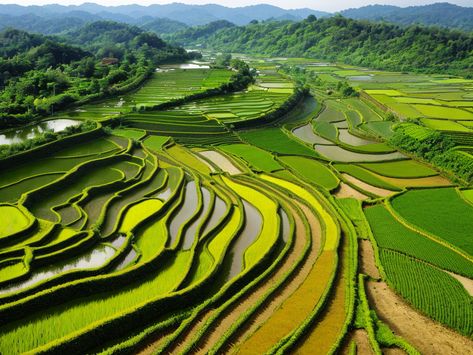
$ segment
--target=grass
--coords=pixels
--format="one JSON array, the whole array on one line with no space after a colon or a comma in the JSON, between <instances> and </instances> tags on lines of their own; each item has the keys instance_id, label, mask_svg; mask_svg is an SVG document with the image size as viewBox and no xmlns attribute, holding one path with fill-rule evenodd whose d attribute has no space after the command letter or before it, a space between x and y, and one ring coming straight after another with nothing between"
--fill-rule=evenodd
<instances>
[{"instance_id":1,"label":"grass","mask_svg":"<svg viewBox=\"0 0 473 355\"><path fill-rule=\"evenodd\" d=\"M142 130L131 129L123 128L117 128L112 131L112 134L118 136L136 140L140 140L142 138L146 135L146 132Z\"/></svg>"},{"instance_id":2,"label":"grass","mask_svg":"<svg viewBox=\"0 0 473 355\"><path fill-rule=\"evenodd\" d=\"M153 135L155 136L150 136L145 139L144 142L144 146L157 152L161 152L164 146L167 142L168 142L170 138L166 136L159 136Z\"/></svg>"},{"instance_id":3,"label":"grass","mask_svg":"<svg viewBox=\"0 0 473 355\"><path fill-rule=\"evenodd\" d=\"M20 321L1 327L0 349L6 354L15 354L28 351L64 336L108 317L117 316L124 311L167 293L175 289L187 273L191 251L181 251L171 258L164 262L159 273L153 273L131 283L119 290L112 290L83 298L79 301L75 300L37 312L24 318ZM35 337L34 334L42 334L42 337Z\"/></svg>"},{"instance_id":4,"label":"grass","mask_svg":"<svg viewBox=\"0 0 473 355\"><path fill-rule=\"evenodd\" d=\"M423 164L417 162L413 160L401 160L403 161L398 161L378 163L364 163L358 164L366 169L374 172L380 175L396 178L418 178L423 177L434 176L438 174L435 170Z\"/></svg>"},{"instance_id":5,"label":"grass","mask_svg":"<svg viewBox=\"0 0 473 355\"><path fill-rule=\"evenodd\" d=\"M436 130L447 131L471 132L471 130L456 122L448 120L444 120L430 119L425 118L420 120L428 127Z\"/></svg>"},{"instance_id":6,"label":"grass","mask_svg":"<svg viewBox=\"0 0 473 355\"><path fill-rule=\"evenodd\" d=\"M25 229L31 222L29 218L18 208L12 205L0 205L0 240L5 237L12 235L21 231Z\"/></svg>"},{"instance_id":7,"label":"grass","mask_svg":"<svg viewBox=\"0 0 473 355\"><path fill-rule=\"evenodd\" d=\"M473 205L473 189L469 189L467 190L462 190L461 192L464 198L468 201Z\"/></svg>"},{"instance_id":8,"label":"grass","mask_svg":"<svg viewBox=\"0 0 473 355\"><path fill-rule=\"evenodd\" d=\"M338 227L334 219L324 206L320 203L318 199L306 189L294 183L268 175L263 174L259 176L264 180L265 180L291 192L292 193L305 201L317 212L324 224L325 230L324 228L325 241L323 249L328 251L335 250L337 245L338 245L339 233Z\"/></svg>"},{"instance_id":9,"label":"grass","mask_svg":"<svg viewBox=\"0 0 473 355\"><path fill-rule=\"evenodd\" d=\"M332 124L328 122L323 121L319 122L317 121L313 121L313 128L316 133L322 137L329 140L333 141L337 141L338 137L338 131L337 127Z\"/></svg>"},{"instance_id":10,"label":"grass","mask_svg":"<svg viewBox=\"0 0 473 355\"><path fill-rule=\"evenodd\" d=\"M403 93L397 90L389 89L380 89L378 90L366 90L366 93L370 95L383 95L396 97L399 96L404 96Z\"/></svg>"},{"instance_id":11,"label":"grass","mask_svg":"<svg viewBox=\"0 0 473 355\"><path fill-rule=\"evenodd\" d=\"M400 215L403 218L414 225L448 242L472 255L473 255L473 217L473 207L463 200L455 188L440 188L436 189L431 189L411 190L397 197L392 200L392 206ZM462 221L458 224L456 221Z\"/></svg>"},{"instance_id":12,"label":"grass","mask_svg":"<svg viewBox=\"0 0 473 355\"><path fill-rule=\"evenodd\" d=\"M225 152L234 155L246 161L251 168L258 171L270 172L278 170L283 169L283 168L274 158L271 154L266 151L256 147L250 145L242 144L236 144L232 145L224 145L219 148Z\"/></svg>"},{"instance_id":13,"label":"grass","mask_svg":"<svg viewBox=\"0 0 473 355\"><path fill-rule=\"evenodd\" d=\"M247 249L244 254L245 269L249 269L259 262L262 258L270 252L279 238L279 226L280 224L278 212L278 204L268 197L260 192L252 188L242 184L239 184L227 178L223 177L224 182L242 198L246 200L254 206L259 211L263 218L263 225L258 237Z\"/></svg>"},{"instance_id":14,"label":"grass","mask_svg":"<svg viewBox=\"0 0 473 355\"><path fill-rule=\"evenodd\" d=\"M0 189L0 202L16 202L21 196L23 194L27 192L38 188L59 178L65 174L62 173L53 173L49 174L45 174L28 178L17 183Z\"/></svg>"},{"instance_id":15,"label":"grass","mask_svg":"<svg viewBox=\"0 0 473 355\"><path fill-rule=\"evenodd\" d=\"M202 173L207 175L210 174L210 170L208 166L200 160L190 151L179 145L174 145L166 150L169 155L181 164L185 165Z\"/></svg>"},{"instance_id":16,"label":"grass","mask_svg":"<svg viewBox=\"0 0 473 355\"><path fill-rule=\"evenodd\" d=\"M471 336L473 329L473 309L471 306L471 298L459 281L446 273L434 267L394 251L381 249L381 262L383 265L389 282L395 289L404 298L416 308L435 320L452 328L467 336Z\"/></svg>"},{"instance_id":17,"label":"grass","mask_svg":"<svg viewBox=\"0 0 473 355\"><path fill-rule=\"evenodd\" d=\"M428 117L443 119L458 120L473 120L473 113L460 109L454 108L450 108L441 106L423 105L417 104L412 106L424 115Z\"/></svg>"},{"instance_id":18,"label":"grass","mask_svg":"<svg viewBox=\"0 0 473 355\"><path fill-rule=\"evenodd\" d=\"M271 151L280 154L295 155L299 155L313 157L317 157L318 155L314 150L296 141L288 136L282 129L275 127L269 127L262 130L256 130L240 132L238 134L247 143L265 150Z\"/></svg>"},{"instance_id":19,"label":"grass","mask_svg":"<svg viewBox=\"0 0 473 355\"><path fill-rule=\"evenodd\" d=\"M399 188L379 178L363 168L352 164L335 164L334 166L338 171L342 173L346 173L370 185L378 187L384 189L395 191L399 191Z\"/></svg>"},{"instance_id":20,"label":"grass","mask_svg":"<svg viewBox=\"0 0 473 355\"><path fill-rule=\"evenodd\" d=\"M379 247L396 251L426 262L443 269L462 275L473 278L473 263L457 253L446 247L400 224L389 212L386 208L381 205L376 206L365 209L366 216L370 224L373 235Z\"/></svg>"},{"instance_id":21,"label":"grass","mask_svg":"<svg viewBox=\"0 0 473 355\"><path fill-rule=\"evenodd\" d=\"M14 263L9 263L6 265L1 265L0 268L0 282L2 283L6 281L12 280L16 278L20 277L26 274L29 270L29 268L25 266L24 262L23 261L19 261Z\"/></svg>"},{"instance_id":22,"label":"grass","mask_svg":"<svg viewBox=\"0 0 473 355\"><path fill-rule=\"evenodd\" d=\"M330 191L336 189L339 184L339 180L335 174L325 165L315 160L297 156L286 156L277 158L286 165L298 175L309 182L325 188Z\"/></svg>"},{"instance_id":23,"label":"grass","mask_svg":"<svg viewBox=\"0 0 473 355\"><path fill-rule=\"evenodd\" d=\"M134 205L128 209L121 223L120 227L119 232L124 233L132 231L144 220L145 220L156 213L162 208L163 204L164 203L157 199L148 199Z\"/></svg>"},{"instance_id":24,"label":"grass","mask_svg":"<svg viewBox=\"0 0 473 355\"><path fill-rule=\"evenodd\" d=\"M343 198L337 200L337 203L350 219L354 226L358 237L363 239L367 239L370 233L370 229L363 212L362 205L360 201L356 199L352 198Z\"/></svg>"}]
</instances>

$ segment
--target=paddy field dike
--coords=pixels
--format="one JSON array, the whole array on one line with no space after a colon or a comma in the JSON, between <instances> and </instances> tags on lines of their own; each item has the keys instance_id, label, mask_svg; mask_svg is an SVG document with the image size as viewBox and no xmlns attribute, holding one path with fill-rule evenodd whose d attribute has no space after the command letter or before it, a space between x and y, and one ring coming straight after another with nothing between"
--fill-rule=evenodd
<instances>
[{"instance_id":1,"label":"paddy field dike","mask_svg":"<svg viewBox=\"0 0 473 355\"><path fill-rule=\"evenodd\" d=\"M230 69L167 67L155 72L141 87L127 94L57 112L41 124L56 126L86 122L95 127L0 160L0 354L113 354L136 353L216 354L229 353L252 354L398 353L469 353L473 347L473 177L454 167L394 144L396 134L418 148L434 139L446 139L449 143L445 156L473 167L473 80L447 76L384 72L299 58L247 58L248 64L258 72L254 82L242 90L206 95L233 80ZM319 85L307 79L304 90L282 66L299 66L308 77L317 77ZM347 98L329 91L319 83L330 86L345 81L359 94ZM21 138L0 132L5 144Z\"/></svg>"}]
</instances>

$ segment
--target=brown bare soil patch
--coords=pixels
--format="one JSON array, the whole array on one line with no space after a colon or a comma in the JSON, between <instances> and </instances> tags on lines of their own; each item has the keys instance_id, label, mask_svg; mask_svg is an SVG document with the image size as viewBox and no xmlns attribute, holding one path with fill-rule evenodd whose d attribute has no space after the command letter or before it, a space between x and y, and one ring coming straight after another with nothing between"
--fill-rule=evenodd
<instances>
[{"instance_id":1,"label":"brown bare soil patch","mask_svg":"<svg viewBox=\"0 0 473 355\"><path fill-rule=\"evenodd\" d=\"M344 183L345 182L340 182L339 188L337 190L334 195L335 197L340 198L354 198L360 200L364 200L368 199L368 196L367 196L353 188L349 185Z\"/></svg>"},{"instance_id":2,"label":"brown bare soil patch","mask_svg":"<svg viewBox=\"0 0 473 355\"><path fill-rule=\"evenodd\" d=\"M368 240L359 240L359 248L358 253L359 251L360 269L361 273L369 276L375 279L379 279L380 277L379 271L376 265L375 259L374 252L371 242Z\"/></svg>"},{"instance_id":3,"label":"brown bare soil patch","mask_svg":"<svg viewBox=\"0 0 473 355\"><path fill-rule=\"evenodd\" d=\"M473 341L437 323L413 309L383 282L368 281L366 285L367 287L367 295L371 305L376 311L381 320L388 324L395 334L399 335L405 339L423 354L439 355L456 354L473 354Z\"/></svg>"}]
</instances>

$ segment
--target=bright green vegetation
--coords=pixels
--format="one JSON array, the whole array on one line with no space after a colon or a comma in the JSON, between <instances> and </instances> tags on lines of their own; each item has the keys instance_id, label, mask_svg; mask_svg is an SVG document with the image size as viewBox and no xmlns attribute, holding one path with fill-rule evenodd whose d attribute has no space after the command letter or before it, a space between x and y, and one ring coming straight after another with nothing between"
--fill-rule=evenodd
<instances>
[{"instance_id":1,"label":"bright green vegetation","mask_svg":"<svg viewBox=\"0 0 473 355\"><path fill-rule=\"evenodd\" d=\"M277 211L278 205L268 197L261 193L247 186L236 183L224 177L224 182L244 199L252 203L257 210L261 213L264 221L262 228L256 240L247 249L244 254L244 268L248 269L255 265L260 259L266 255L277 240L279 236L279 217Z\"/></svg>"},{"instance_id":2,"label":"bright green vegetation","mask_svg":"<svg viewBox=\"0 0 473 355\"><path fill-rule=\"evenodd\" d=\"M360 201L353 198L342 198L337 201L341 208L351 220L357 232L357 236L363 239L367 239L369 235L370 231L369 225L366 220L365 215L363 212L362 205Z\"/></svg>"},{"instance_id":3,"label":"bright green vegetation","mask_svg":"<svg viewBox=\"0 0 473 355\"><path fill-rule=\"evenodd\" d=\"M355 165L345 164L335 164L333 167L342 173L347 173L352 176L371 185L385 189L391 190L395 191L400 189L379 178L368 171L360 167Z\"/></svg>"},{"instance_id":4,"label":"bright green vegetation","mask_svg":"<svg viewBox=\"0 0 473 355\"><path fill-rule=\"evenodd\" d=\"M399 161L379 163L366 163L358 164L368 170L372 171L378 174L390 177L401 178L412 178L432 176L437 175L437 172L431 168L425 165L419 163L414 160L402 160L404 161Z\"/></svg>"},{"instance_id":5,"label":"bright green vegetation","mask_svg":"<svg viewBox=\"0 0 473 355\"><path fill-rule=\"evenodd\" d=\"M183 97L203 91L210 88L215 88L229 81L232 72L228 70L218 69L214 70L204 69L191 69L193 70L177 69L167 71L163 68L163 72L154 73L151 79L146 82L146 84L137 91L124 97L125 106L147 106L156 105L164 102Z\"/></svg>"},{"instance_id":6,"label":"bright green vegetation","mask_svg":"<svg viewBox=\"0 0 473 355\"><path fill-rule=\"evenodd\" d=\"M330 191L338 187L339 180L331 170L325 165L315 160L310 159L296 156L286 156L278 158L280 160L298 175L304 179L319 186L321 186Z\"/></svg>"},{"instance_id":7,"label":"bright green vegetation","mask_svg":"<svg viewBox=\"0 0 473 355\"><path fill-rule=\"evenodd\" d=\"M467 74L471 63L469 55L471 48L471 34L447 30L439 30L433 28L412 26L404 27L388 24L372 23L337 17L315 19L310 17L296 24L283 22L261 23L240 28L228 27L215 32L212 36L204 39L197 35L193 42L200 43L205 42L207 46L226 52L247 53L275 56L302 56L312 58L324 58L333 62L341 62L391 70L411 70L424 71L428 69ZM455 44L468 43L464 48L455 50ZM342 70L341 74L361 74L356 70L347 72ZM423 47L439 49L428 51L422 50ZM373 34L367 42L367 33ZM416 35L412 37L412 31L416 31Z\"/></svg>"},{"instance_id":8,"label":"bright green vegetation","mask_svg":"<svg viewBox=\"0 0 473 355\"><path fill-rule=\"evenodd\" d=\"M1 128L10 123L16 124L26 119L32 119L40 115L46 115L80 101L81 103L113 94L123 93L140 85L154 69L155 65L171 59L189 59L194 56L187 54L183 48L170 46L156 35L128 25L104 21L91 23L64 36L61 41L56 39L12 29L8 29L0 33L0 37L3 44L1 52L2 63L8 71L0 76L0 86L4 88L0 91L1 103L0 110ZM101 63L101 59L110 55L115 66ZM120 47L117 51L107 52L107 47L111 42Z\"/></svg>"},{"instance_id":9,"label":"bright green vegetation","mask_svg":"<svg viewBox=\"0 0 473 355\"><path fill-rule=\"evenodd\" d=\"M169 137L163 136L148 136L144 141L144 145L150 149L154 150L154 151L158 152L162 150L164 145L169 141Z\"/></svg>"},{"instance_id":10,"label":"bright green vegetation","mask_svg":"<svg viewBox=\"0 0 473 355\"><path fill-rule=\"evenodd\" d=\"M176 142L185 142L188 144L210 144L237 143L239 140L234 133L229 131L223 124L218 121L205 116L199 113L193 113L180 109L179 110L159 111L146 111L142 113L135 113L127 116L127 121L134 127L145 130L151 135L168 136L173 137Z\"/></svg>"},{"instance_id":11,"label":"bright green vegetation","mask_svg":"<svg viewBox=\"0 0 473 355\"><path fill-rule=\"evenodd\" d=\"M131 129L115 129L112 131L113 135L114 135L131 139L139 140L139 139L143 138L143 136L147 133L144 131L137 130Z\"/></svg>"},{"instance_id":12,"label":"bright green vegetation","mask_svg":"<svg viewBox=\"0 0 473 355\"><path fill-rule=\"evenodd\" d=\"M440 188L438 189L426 189L409 191L397 197L392 200L392 205L396 212L409 223L434 235L473 255L473 220L471 217L473 214L473 207L461 198L458 192L455 188ZM461 223L452 223L452 221L461 221Z\"/></svg>"},{"instance_id":13,"label":"bright green vegetation","mask_svg":"<svg viewBox=\"0 0 473 355\"><path fill-rule=\"evenodd\" d=\"M473 262L460 255L451 249L432 240L406 227L398 222L389 212L385 207L378 205L364 210L370 225L377 243L380 248L394 250L426 262L443 269L472 278L473 276Z\"/></svg>"},{"instance_id":14,"label":"bright green vegetation","mask_svg":"<svg viewBox=\"0 0 473 355\"><path fill-rule=\"evenodd\" d=\"M20 210L17 207L8 205L0 205L0 214L1 218L0 229L0 239L12 235L21 231L29 225L30 221L28 217Z\"/></svg>"},{"instance_id":15,"label":"bright green vegetation","mask_svg":"<svg viewBox=\"0 0 473 355\"><path fill-rule=\"evenodd\" d=\"M226 145L219 147L224 151L231 154L241 158L249 164L253 168L257 170L262 171L269 172L279 170L283 168L274 158L271 154L261 149L249 145L241 144L237 144L233 145Z\"/></svg>"},{"instance_id":16,"label":"bright green vegetation","mask_svg":"<svg viewBox=\"0 0 473 355\"><path fill-rule=\"evenodd\" d=\"M430 317L457 330L467 336L471 336L473 329L473 311L471 307L471 298L461 284L451 276L436 268L394 251L386 250L381 251L381 261L383 265L390 283L401 295L417 308Z\"/></svg>"},{"instance_id":17,"label":"bright green vegetation","mask_svg":"<svg viewBox=\"0 0 473 355\"><path fill-rule=\"evenodd\" d=\"M119 232L126 232L133 231L139 223L147 219L158 211L162 206L162 202L159 200L155 200L149 199L132 206L126 213L122 221Z\"/></svg>"},{"instance_id":18,"label":"bright green vegetation","mask_svg":"<svg viewBox=\"0 0 473 355\"><path fill-rule=\"evenodd\" d=\"M424 115L430 117L436 118L449 119L468 120L473 119L473 113L459 109L438 106L424 105L414 105L415 109L422 113Z\"/></svg>"},{"instance_id":19,"label":"bright green vegetation","mask_svg":"<svg viewBox=\"0 0 473 355\"><path fill-rule=\"evenodd\" d=\"M57 117L100 120L95 129L72 139L62 137L46 149L34 149L1 161L0 200L12 203L0 205L0 319L0 353L135 353L145 348L162 353L225 353L231 348L249 351L290 353L314 349L340 353L348 331L358 326L360 315L355 306L363 307L363 321L374 350L388 345L413 352L412 347L377 318L375 302L366 299L361 272L358 266L366 264L364 248L372 243L379 274L369 275L392 286L412 306L463 334L472 335L471 298L455 277L473 277L471 238L473 209L471 187L464 184L450 188L424 188L424 184L446 183L437 171L394 150L408 139L416 140L415 150L435 156L437 143L458 155L471 156L469 127L456 120L441 120L465 129L437 132L413 105L439 106L461 110L467 109L467 82L454 77L389 73L339 64L327 65L308 58L245 58L247 63L225 54L216 57L215 64L227 69L205 68L195 61L180 69L180 64L162 65L146 74L149 79L140 85L130 76L130 87L124 92L119 80L104 101L79 105L68 112L56 111ZM253 29L279 27L303 33L308 23L316 27L337 21L308 19L299 23L252 23ZM88 25L86 33L78 32L72 42L123 43L111 39L115 24L91 25L110 29L88 41L83 36L96 34ZM398 123L397 104L417 112L420 121ZM133 48L156 38L131 27L135 33L129 45ZM125 49L118 63L100 67L111 72L121 71L129 49ZM234 27L219 23L198 31ZM266 321L260 322L260 313L265 311ZM235 27L233 31L246 31L246 27ZM97 338L108 340L98 345Z\"/></svg>"},{"instance_id":20,"label":"bright green vegetation","mask_svg":"<svg viewBox=\"0 0 473 355\"><path fill-rule=\"evenodd\" d=\"M465 199L471 203L473 206L473 189L469 189L471 190L462 190L461 192Z\"/></svg>"},{"instance_id":21,"label":"bright green vegetation","mask_svg":"<svg viewBox=\"0 0 473 355\"><path fill-rule=\"evenodd\" d=\"M432 119L423 118L421 121L428 127L436 130L447 131L449 131L470 132L470 130L459 123L452 121L448 120L444 120Z\"/></svg>"},{"instance_id":22,"label":"bright green vegetation","mask_svg":"<svg viewBox=\"0 0 473 355\"><path fill-rule=\"evenodd\" d=\"M318 156L315 151L299 143L286 134L281 128L269 127L262 130L256 130L239 132L238 135L247 143L269 151L272 151L280 154L297 155L316 157Z\"/></svg>"}]
</instances>

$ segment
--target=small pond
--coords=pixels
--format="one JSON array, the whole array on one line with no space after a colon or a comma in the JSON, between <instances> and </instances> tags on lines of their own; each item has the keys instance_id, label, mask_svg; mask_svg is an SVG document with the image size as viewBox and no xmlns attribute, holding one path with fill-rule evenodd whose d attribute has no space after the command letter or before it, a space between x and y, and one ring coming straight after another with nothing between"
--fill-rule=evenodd
<instances>
[{"instance_id":1,"label":"small pond","mask_svg":"<svg viewBox=\"0 0 473 355\"><path fill-rule=\"evenodd\" d=\"M55 119L53 120L44 121L34 124L33 124L2 132L0 132L0 145L8 145L22 142L26 140L34 138L40 134L46 131L50 130L56 132L64 131L67 127L79 125L82 122L78 120L64 119Z\"/></svg>"}]
</instances>

